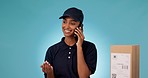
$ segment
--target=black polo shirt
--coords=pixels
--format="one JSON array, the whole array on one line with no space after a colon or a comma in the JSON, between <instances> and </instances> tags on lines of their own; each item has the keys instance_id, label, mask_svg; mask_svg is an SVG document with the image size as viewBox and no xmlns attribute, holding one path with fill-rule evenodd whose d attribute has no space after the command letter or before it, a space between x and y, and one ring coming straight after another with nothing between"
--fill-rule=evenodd
<instances>
[{"instance_id":1,"label":"black polo shirt","mask_svg":"<svg viewBox=\"0 0 148 78\"><path fill-rule=\"evenodd\" d=\"M73 46L68 46L64 41L65 38L63 37L60 42L48 48L47 52L46 53L45 60L46 60L53 66L54 74L55 78L78 78L77 65L77 48L75 43ZM91 75L92 74L94 73L96 69L97 57L97 51L95 45L92 43L84 40L82 46L83 50L84 58L86 62L86 63L91 71ZM46 78L46 74L45 73L45 78Z\"/></svg>"}]
</instances>

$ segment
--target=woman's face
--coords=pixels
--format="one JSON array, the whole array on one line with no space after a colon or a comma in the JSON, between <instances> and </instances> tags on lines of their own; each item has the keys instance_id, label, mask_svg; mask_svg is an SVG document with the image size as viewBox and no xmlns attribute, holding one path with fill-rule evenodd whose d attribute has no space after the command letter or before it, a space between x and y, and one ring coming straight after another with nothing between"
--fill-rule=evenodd
<instances>
[{"instance_id":1,"label":"woman's face","mask_svg":"<svg viewBox=\"0 0 148 78\"><path fill-rule=\"evenodd\" d=\"M79 26L80 22L76 21L72 18L71 17L67 17L63 19L62 26L62 30L64 34L65 37L73 37L74 35L75 28L77 28Z\"/></svg>"}]
</instances>

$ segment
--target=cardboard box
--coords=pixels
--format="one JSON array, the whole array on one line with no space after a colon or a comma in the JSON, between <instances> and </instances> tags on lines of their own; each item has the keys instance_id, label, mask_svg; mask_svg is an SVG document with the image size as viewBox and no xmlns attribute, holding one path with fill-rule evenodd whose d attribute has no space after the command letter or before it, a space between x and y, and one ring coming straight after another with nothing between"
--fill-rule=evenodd
<instances>
[{"instance_id":1,"label":"cardboard box","mask_svg":"<svg viewBox=\"0 0 148 78\"><path fill-rule=\"evenodd\" d=\"M112 78L139 78L139 65L140 61L139 63L140 59L140 49L139 45L112 45L111 48L111 75L110 73L111 77Z\"/></svg>"}]
</instances>

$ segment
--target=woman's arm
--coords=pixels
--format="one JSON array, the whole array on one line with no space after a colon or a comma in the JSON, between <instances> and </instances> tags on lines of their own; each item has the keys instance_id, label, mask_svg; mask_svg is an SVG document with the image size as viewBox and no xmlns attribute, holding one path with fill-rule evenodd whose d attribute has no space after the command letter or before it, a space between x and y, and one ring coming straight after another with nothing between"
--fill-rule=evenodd
<instances>
[{"instance_id":1,"label":"woman's arm","mask_svg":"<svg viewBox=\"0 0 148 78\"><path fill-rule=\"evenodd\" d=\"M85 61L83 53L82 46L77 46L77 63L78 73L80 78L88 78L90 76L91 72L88 67Z\"/></svg>"},{"instance_id":2,"label":"woman's arm","mask_svg":"<svg viewBox=\"0 0 148 78\"><path fill-rule=\"evenodd\" d=\"M80 28L76 28L75 33L78 37L78 40L76 44L77 46L77 66L79 78L88 78L90 76L91 72L88 67L85 61L83 52L82 47L82 46L84 39L84 35L82 31L82 30L81 26Z\"/></svg>"}]
</instances>

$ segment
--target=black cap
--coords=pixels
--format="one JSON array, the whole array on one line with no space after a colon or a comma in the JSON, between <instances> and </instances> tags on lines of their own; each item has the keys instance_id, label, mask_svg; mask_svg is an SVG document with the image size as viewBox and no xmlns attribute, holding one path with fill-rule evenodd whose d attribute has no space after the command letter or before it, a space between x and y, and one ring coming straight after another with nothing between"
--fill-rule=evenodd
<instances>
[{"instance_id":1,"label":"black cap","mask_svg":"<svg viewBox=\"0 0 148 78\"><path fill-rule=\"evenodd\" d=\"M59 17L59 19L62 19L66 17L71 17L76 21L83 22L83 18L84 18L82 11L80 9L73 7L68 9L64 12L63 16Z\"/></svg>"}]
</instances>

